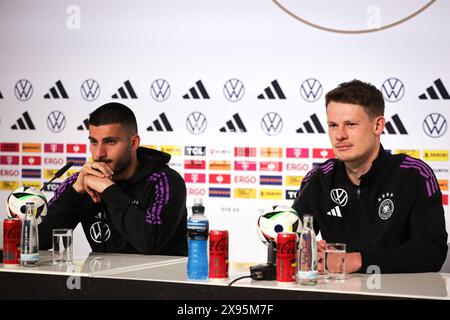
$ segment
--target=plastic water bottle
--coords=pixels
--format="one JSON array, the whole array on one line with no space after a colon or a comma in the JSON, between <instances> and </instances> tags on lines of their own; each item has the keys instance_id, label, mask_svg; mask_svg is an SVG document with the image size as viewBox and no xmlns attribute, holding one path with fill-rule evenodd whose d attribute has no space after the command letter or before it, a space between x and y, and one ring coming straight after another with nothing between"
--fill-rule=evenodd
<instances>
[{"instance_id":1,"label":"plastic water bottle","mask_svg":"<svg viewBox=\"0 0 450 320\"><path fill-rule=\"evenodd\" d=\"M192 214L188 220L187 224L188 242L188 254L187 275L189 279L197 280L208 279L208 255L207 255L209 228L209 222L207 218L204 214L205 209L202 202L202 199L196 197L192 210Z\"/></svg>"},{"instance_id":2,"label":"plastic water bottle","mask_svg":"<svg viewBox=\"0 0 450 320\"><path fill-rule=\"evenodd\" d=\"M313 228L313 215L303 215L303 229L300 237L300 241L299 272L298 276L301 285L316 285L318 276L317 263L317 250L316 237L315 232Z\"/></svg>"},{"instance_id":3,"label":"plastic water bottle","mask_svg":"<svg viewBox=\"0 0 450 320\"><path fill-rule=\"evenodd\" d=\"M22 223L21 234L21 251L20 258L22 266L35 266L39 260L39 249L38 230L37 223L35 215L35 206L33 202L26 202L26 214L23 219Z\"/></svg>"}]
</instances>

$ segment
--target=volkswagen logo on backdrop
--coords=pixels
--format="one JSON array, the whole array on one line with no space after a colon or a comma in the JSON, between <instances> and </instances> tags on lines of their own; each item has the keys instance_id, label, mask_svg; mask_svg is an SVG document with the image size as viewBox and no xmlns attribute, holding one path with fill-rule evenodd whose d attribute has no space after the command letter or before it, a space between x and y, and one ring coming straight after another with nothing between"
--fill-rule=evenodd
<instances>
[{"instance_id":1,"label":"volkswagen logo on backdrop","mask_svg":"<svg viewBox=\"0 0 450 320\"><path fill-rule=\"evenodd\" d=\"M281 132L283 125L283 121L280 115L274 112L270 112L266 114L262 117L261 123L261 127L264 132L266 134L271 136L279 134Z\"/></svg>"},{"instance_id":2,"label":"volkswagen logo on backdrop","mask_svg":"<svg viewBox=\"0 0 450 320\"><path fill-rule=\"evenodd\" d=\"M166 80L162 79L157 79L151 84L150 91L152 98L157 101L161 102L166 100L169 98L171 91L170 85L169 84Z\"/></svg>"},{"instance_id":3,"label":"volkswagen logo on backdrop","mask_svg":"<svg viewBox=\"0 0 450 320\"><path fill-rule=\"evenodd\" d=\"M57 133L62 131L65 127L66 123L66 118L64 114L62 112L58 111L53 111L48 115L47 120L47 125L50 131Z\"/></svg>"},{"instance_id":4,"label":"volkswagen logo on backdrop","mask_svg":"<svg viewBox=\"0 0 450 320\"><path fill-rule=\"evenodd\" d=\"M392 102L396 102L402 99L404 95L405 91L405 89L404 85L400 79L396 78L389 78L383 82L381 89L383 96L386 101Z\"/></svg>"},{"instance_id":5,"label":"volkswagen logo on backdrop","mask_svg":"<svg viewBox=\"0 0 450 320\"><path fill-rule=\"evenodd\" d=\"M81 96L82 96L84 100L88 101L92 101L96 100L99 96L100 92L100 87L99 83L95 80L91 79L88 79L83 82L80 89Z\"/></svg>"},{"instance_id":6,"label":"volkswagen logo on backdrop","mask_svg":"<svg viewBox=\"0 0 450 320\"><path fill-rule=\"evenodd\" d=\"M235 102L241 100L244 95L245 91L245 88L243 84L240 80L236 79L230 79L225 83L223 91L224 95L226 99L232 102Z\"/></svg>"},{"instance_id":7,"label":"volkswagen logo on backdrop","mask_svg":"<svg viewBox=\"0 0 450 320\"><path fill-rule=\"evenodd\" d=\"M191 134L199 134L203 133L206 129L207 125L207 121L205 115L200 112L193 112L188 115L188 116L186 120L186 126L188 130Z\"/></svg>"},{"instance_id":8,"label":"volkswagen logo on backdrop","mask_svg":"<svg viewBox=\"0 0 450 320\"><path fill-rule=\"evenodd\" d=\"M31 97L33 93L33 88L31 82L27 80L23 79L18 81L15 85L15 89L14 91L16 96L18 100L25 101L29 100Z\"/></svg>"},{"instance_id":9,"label":"volkswagen logo on backdrop","mask_svg":"<svg viewBox=\"0 0 450 320\"><path fill-rule=\"evenodd\" d=\"M438 113L431 113L424 119L423 124L423 129L425 133L429 136L433 138L437 138L440 137L446 133L447 127L447 122L444 116Z\"/></svg>"},{"instance_id":10,"label":"volkswagen logo on backdrop","mask_svg":"<svg viewBox=\"0 0 450 320\"><path fill-rule=\"evenodd\" d=\"M301 84L300 89L300 93L302 97L305 101L311 102L315 102L316 101L321 97L323 89L321 84L318 80L311 78L306 80Z\"/></svg>"}]
</instances>

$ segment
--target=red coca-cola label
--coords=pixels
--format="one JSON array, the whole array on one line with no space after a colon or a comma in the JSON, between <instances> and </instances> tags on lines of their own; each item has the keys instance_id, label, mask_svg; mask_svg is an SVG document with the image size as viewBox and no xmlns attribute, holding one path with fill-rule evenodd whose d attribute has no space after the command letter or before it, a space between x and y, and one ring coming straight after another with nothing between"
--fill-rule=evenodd
<instances>
[{"instance_id":1,"label":"red coca-cola label","mask_svg":"<svg viewBox=\"0 0 450 320\"><path fill-rule=\"evenodd\" d=\"M228 232L219 230L211 230L210 233L209 268L209 278L224 279L228 278Z\"/></svg>"},{"instance_id":2,"label":"red coca-cola label","mask_svg":"<svg viewBox=\"0 0 450 320\"><path fill-rule=\"evenodd\" d=\"M13 264L15 265L20 263L20 242L21 224L21 220L17 219L11 220L4 220L4 228L3 251L3 263L7 265L8 264Z\"/></svg>"},{"instance_id":3,"label":"red coca-cola label","mask_svg":"<svg viewBox=\"0 0 450 320\"><path fill-rule=\"evenodd\" d=\"M297 245L298 239L296 233L279 233L277 236L277 250L276 273L276 280L279 282L295 282L297 274Z\"/></svg>"}]
</instances>

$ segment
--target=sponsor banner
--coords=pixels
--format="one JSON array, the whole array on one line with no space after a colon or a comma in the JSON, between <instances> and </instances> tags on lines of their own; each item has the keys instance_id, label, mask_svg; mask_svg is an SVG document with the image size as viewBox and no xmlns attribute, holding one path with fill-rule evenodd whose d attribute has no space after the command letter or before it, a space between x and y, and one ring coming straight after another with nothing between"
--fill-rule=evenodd
<instances>
[{"instance_id":1,"label":"sponsor banner","mask_svg":"<svg viewBox=\"0 0 450 320\"><path fill-rule=\"evenodd\" d=\"M44 183L44 189L42 190L49 192L54 192L60 187L61 183L57 182L52 182L50 183Z\"/></svg>"},{"instance_id":2,"label":"sponsor banner","mask_svg":"<svg viewBox=\"0 0 450 320\"><path fill-rule=\"evenodd\" d=\"M264 148L261 148L260 151L260 156L263 157L275 157L279 158L283 157L283 149L278 147L268 147Z\"/></svg>"},{"instance_id":3,"label":"sponsor banner","mask_svg":"<svg viewBox=\"0 0 450 320\"><path fill-rule=\"evenodd\" d=\"M239 171L256 171L256 161L234 161L234 170Z\"/></svg>"},{"instance_id":4,"label":"sponsor banner","mask_svg":"<svg viewBox=\"0 0 450 320\"><path fill-rule=\"evenodd\" d=\"M202 197L206 196L207 193L206 188L199 188L191 187L187 187L187 196L202 196Z\"/></svg>"},{"instance_id":5,"label":"sponsor banner","mask_svg":"<svg viewBox=\"0 0 450 320\"><path fill-rule=\"evenodd\" d=\"M63 153L64 151L64 144L60 143L45 143L44 146L44 152L47 153Z\"/></svg>"},{"instance_id":6,"label":"sponsor banner","mask_svg":"<svg viewBox=\"0 0 450 320\"><path fill-rule=\"evenodd\" d=\"M39 181L26 181L22 180L21 184L22 186L33 187L40 190L42 186L41 182Z\"/></svg>"},{"instance_id":7,"label":"sponsor banner","mask_svg":"<svg viewBox=\"0 0 450 320\"><path fill-rule=\"evenodd\" d=\"M447 177L449 172L448 171L448 167L432 167L432 169L435 175L439 177L440 176Z\"/></svg>"},{"instance_id":8,"label":"sponsor banner","mask_svg":"<svg viewBox=\"0 0 450 320\"><path fill-rule=\"evenodd\" d=\"M157 145L142 145L142 147L156 150L160 150L159 149Z\"/></svg>"},{"instance_id":9,"label":"sponsor banner","mask_svg":"<svg viewBox=\"0 0 450 320\"><path fill-rule=\"evenodd\" d=\"M231 156L232 154L231 150L227 149L219 149L209 148L209 155L214 156L222 157L227 156Z\"/></svg>"},{"instance_id":10,"label":"sponsor banner","mask_svg":"<svg viewBox=\"0 0 450 320\"><path fill-rule=\"evenodd\" d=\"M83 166L86 162L86 158L84 157L66 157L66 163L69 162L73 162L73 166Z\"/></svg>"},{"instance_id":11,"label":"sponsor banner","mask_svg":"<svg viewBox=\"0 0 450 320\"><path fill-rule=\"evenodd\" d=\"M22 165L39 166L41 165L41 157L39 156L22 156Z\"/></svg>"},{"instance_id":12,"label":"sponsor banner","mask_svg":"<svg viewBox=\"0 0 450 320\"><path fill-rule=\"evenodd\" d=\"M448 205L448 194L443 194L442 196L443 202L442 200L443 204L444 205Z\"/></svg>"},{"instance_id":13,"label":"sponsor banner","mask_svg":"<svg viewBox=\"0 0 450 320\"><path fill-rule=\"evenodd\" d=\"M282 176L274 176L260 175L260 185L282 185Z\"/></svg>"},{"instance_id":14,"label":"sponsor banner","mask_svg":"<svg viewBox=\"0 0 450 320\"><path fill-rule=\"evenodd\" d=\"M20 171L17 169L0 169L0 177L19 177L20 175Z\"/></svg>"},{"instance_id":15,"label":"sponsor banner","mask_svg":"<svg viewBox=\"0 0 450 320\"><path fill-rule=\"evenodd\" d=\"M69 153L86 153L86 144L67 144L66 147L66 152Z\"/></svg>"},{"instance_id":16,"label":"sponsor banner","mask_svg":"<svg viewBox=\"0 0 450 320\"><path fill-rule=\"evenodd\" d=\"M296 190L286 190L285 193L285 198L288 200L295 200L298 191Z\"/></svg>"},{"instance_id":17,"label":"sponsor banner","mask_svg":"<svg viewBox=\"0 0 450 320\"><path fill-rule=\"evenodd\" d=\"M22 152L31 153L41 153L42 149L41 143L22 143Z\"/></svg>"},{"instance_id":18,"label":"sponsor banner","mask_svg":"<svg viewBox=\"0 0 450 320\"><path fill-rule=\"evenodd\" d=\"M206 161L204 160L197 160L191 159L189 160L185 160L184 163L184 168L187 169L197 169L202 170L206 169Z\"/></svg>"},{"instance_id":19,"label":"sponsor banner","mask_svg":"<svg viewBox=\"0 0 450 320\"><path fill-rule=\"evenodd\" d=\"M307 172L310 170L310 166L309 163L286 163L286 171L292 171L303 172Z\"/></svg>"},{"instance_id":20,"label":"sponsor banner","mask_svg":"<svg viewBox=\"0 0 450 320\"><path fill-rule=\"evenodd\" d=\"M39 169L24 169L26 168L22 169L22 178L41 178L41 170Z\"/></svg>"},{"instance_id":21,"label":"sponsor banner","mask_svg":"<svg viewBox=\"0 0 450 320\"><path fill-rule=\"evenodd\" d=\"M0 151L3 152L19 152L20 148L20 144L18 143L0 143Z\"/></svg>"},{"instance_id":22,"label":"sponsor banner","mask_svg":"<svg viewBox=\"0 0 450 320\"><path fill-rule=\"evenodd\" d=\"M256 157L257 155L257 148L255 147L235 147L234 150L234 156L237 157Z\"/></svg>"},{"instance_id":23,"label":"sponsor banner","mask_svg":"<svg viewBox=\"0 0 450 320\"><path fill-rule=\"evenodd\" d=\"M56 172L60 169L45 169L44 172L44 179L48 180L52 179L55 176Z\"/></svg>"},{"instance_id":24,"label":"sponsor banner","mask_svg":"<svg viewBox=\"0 0 450 320\"><path fill-rule=\"evenodd\" d=\"M424 150L423 153L423 160L428 161L438 161L447 162L448 160L448 150Z\"/></svg>"},{"instance_id":25,"label":"sponsor banner","mask_svg":"<svg viewBox=\"0 0 450 320\"><path fill-rule=\"evenodd\" d=\"M448 191L448 180L439 179L438 182L439 186L441 191Z\"/></svg>"},{"instance_id":26,"label":"sponsor banner","mask_svg":"<svg viewBox=\"0 0 450 320\"><path fill-rule=\"evenodd\" d=\"M309 158L309 148L286 148L286 157L289 158Z\"/></svg>"},{"instance_id":27,"label":"sponsor banner","mask_svg":"<svg viewBox=\"0 0 450 320\"><path fill-rule=\"evenodd\" d=\"M394 149L394 154L405 154L411 157L413 157L419 159L420 159L420 150L412 150L400 149L396 149L395 151Z\"/></svg>"},{"instance_id":28,"label":"sponsor banner","mask_svg":"<svg viewBox=\"0 0 450 320\"><path fill-rule=\"evenodd\" d=\"M335 158L334 152L333 152L332 148L321 148L323 149L318 148L314 148L313 151L313 158L326 159Z\"/></svg>"},{"instance_id":29,"label":"sponsor banner","mask_svg":"<svg viewBox=\"0 0 450 320\"><path fill-rule=\"evenodd\" d=\"M211 160L209 164L209 169L212 170L231 170L231 162L226 160Z\"/></svg>"},{"instance_id":30,"label":"sponsor banner","mask_svg":"<svg viewBox=\"0 0 450 320\"><path fill-rule=\"evenodd\" d=\"M187 156L206 156L206 147L204 146L185 146L184 149L184 154Z\"/></svg>"},{"instance_id":31,"label":"sponsor banner","mask_svg":"<svg viewBox=\"0 0 450 320\"><path fill-rule=\"evenodd\" d=\"M0 190L14 191L15 190L18 188L19 188L19 181L0 181Z\"/></svg>"},{"instance_id":32,"label":"sponsor banner","mask_svg":"<svg viewBox=\"0 0 450 320\"><path fill-rule=\"evenodd\" d=\"M19 156L9 155L3 155L1 156L0 157L0 164L5 165L19 165L20 163L20 158Z\"/></svg>"},{"instance_id":33,"label":"sponsor banner","mask_svg":"<svg viewBox=\"0 0 450 320\"><path fill-rule=\"evenodd\" d=\"M70 169L72 170L68 170L64 175L65 179L68 178L76 173L80 172L79 171L79 170Z\"/></svg>"},{"instance_id":34,"label":"sponsor banner","mask_svg":"<svg viewBox=\"0 0 450 320\"><path fill-rule=\"evenodd\" d=\"M59 157L53 156L55 157L44 157L43 159L43 163L44 165L61 166L65 165L65 160L63 157Z\"/></svg>"},{"instance_id":35,"label":"sponsor banner","mask_svg":"<svg viewBox=\"0 0 450 320\"><path fill-rule=\"evenodd\" d=\"M165 152L174 156L181 156L182 154L182 150L181 146L161 145L161 151L164 152Z\"/></svg>"},{"instance_id":36,"label":"sponsor banner","mask_svg":"<svg viewBox=\"0 0 450 320\"><path fill-rule=\"evenodd\" d=\"M299 187L300 186L302 181L304 177L305 176L285 176L286 180L285 184L286 186L290 186Z\"/></svg>"},{"instance_id":37,"label":"sponsor banner","mask_svg":"<svg viewBox=\"0 0 450 320\"><path fill-rule=\"evenodd\" d=\"M184 179L186 183L205 183L206 181L206 174L202 173L184 173Z\"/></svg>"},{"instance_id":38,"label":"sponsor banner","mask_svg":"<svg viewBox=\"0 0 450 320\"><path fill-rule=\"evenodd\" d=\"M230 184L231 180L231 175L229 174L209 174L209 183L218 184Z\"/></svg>"},{"instance_id":39,"label":"sponsor banner","mask_svg":"<svg viewBox=\"0 0 450 320\"><path fill-rule=\"evenodd\" d=\"M234 177L234 183L241 184L257 184L258 182L258 177L256 176L251 176L237 175L235 176Z\"/></svg>"},{"instance_id":40,"label":"sponsor banner","mask_svg":"<svg viewBox=\"0 0 450 320\"><path fill-rule=\"evenodd\" d=\"M282 190L270 189L260 189L259 192L259 198L261 199L265 199L282 200L283 196L283 194Z\"/></svg>"},{"instance_id":41,"label":"sponsor banner","mask_svg":"<svg viewBox=\"0 0 450 320\"><path fill-rule=\"evenodd\" d=\"M182 169L183 164L180 162L169 162L168 165L173 169L177 170L177 168Z\"/></svg>"},{"instance_id":42,"label":"sponsor banner","mask_svg":"<svg viewBox=\"0 0 450 320\"><path fill-rule=\"evenodd\" d=\"M231 192L230 188L209 188L209 197L227 197L227 198L231 197Z\"/></svg>"},{"instance_id":43,"label":"sponsor banner","mask_svg":"<svg viewBox=\"0 0 450 320\"><path fill-rule=\"evenodd\" d=\"M260 171L282 171L283 169L283 163L280 161L261 161L260 164Z\"/></svg>"},{"instance_id":44,"label":"sponsor banner","mask_svg":"<svg viewBox=\"0 0 450 320\"><path fill-rule=\"evenodd\" d=\"M256 189L250 188L235 188L233 191L234 198L247 199L256 199Z\"/></svg>"}]
</instances>

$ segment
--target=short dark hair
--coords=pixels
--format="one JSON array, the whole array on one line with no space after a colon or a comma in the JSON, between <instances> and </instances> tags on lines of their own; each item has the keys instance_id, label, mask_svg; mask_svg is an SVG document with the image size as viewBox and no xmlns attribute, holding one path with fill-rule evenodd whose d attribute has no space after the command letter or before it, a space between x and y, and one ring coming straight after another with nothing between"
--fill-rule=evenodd
<instances>
[{"instance_id":1,"label":"short dark hair","mask_svg":"<svg viewBox=\"0 0 450 320\"><path fill-rule=\"evenodd\" d=\"M328 92L325 97L327 108L330 101L358 105L363 106L370 118L384 115L384 109L385 107L383 95L374 85L360 81L355 79L351 81L342 83L336 88Z\"/></svg>"},{"instance_id":2,"label":"short dark hair","mask_svg":"<svg viewBox=\"0 0 450 320\"><path fill-rule=\"evenodd\" d=\"M120 124L128 130L130 134L137 134L137 123L136 118L132 110L126 106L120 103L114 102L110 102L112 103L107 103L101 106L91 113L89 119L89 125L98 126L110 124Z\"/></svg>"}]
</instances>

